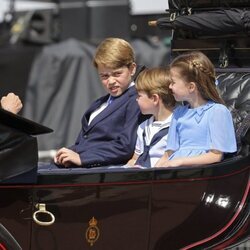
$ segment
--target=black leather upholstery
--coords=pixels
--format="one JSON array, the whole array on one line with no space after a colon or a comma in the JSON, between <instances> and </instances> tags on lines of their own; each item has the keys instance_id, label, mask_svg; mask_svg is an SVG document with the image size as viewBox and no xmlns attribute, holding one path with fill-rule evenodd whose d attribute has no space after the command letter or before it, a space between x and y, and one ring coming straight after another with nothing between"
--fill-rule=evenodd
<instances>
[{"instance_id":1,"label":"black leather upholstery","mask_svg":"<svg viewBox=\"0 0 250 250\"><path fill-rule=\"evenodd\" d=\"M248 113L250 113L250 72L228 72L224 73L218 73L218 88L222 97L226 103L230 110L236 109L240 114L240 116L244 118L247 114Z\"/></svg>"},{"instance_id":2,"label":"black leather upholstery","mask_svg":"<svg viewBox=\"0 0 250 250\"><path fill-rule=\"evenodd\" d=\"M238 154L242 154L245 155L249 153L250 135L249 129L250 125L250 72L233 72L238 70L233 69L229 70L228 68L227 72L222 72L217 74L218 84L218 89L221 95L227 106L230 110L232 114L234 121L236 132L237 141L238 147Z\"/></svg>"}]
</instances>

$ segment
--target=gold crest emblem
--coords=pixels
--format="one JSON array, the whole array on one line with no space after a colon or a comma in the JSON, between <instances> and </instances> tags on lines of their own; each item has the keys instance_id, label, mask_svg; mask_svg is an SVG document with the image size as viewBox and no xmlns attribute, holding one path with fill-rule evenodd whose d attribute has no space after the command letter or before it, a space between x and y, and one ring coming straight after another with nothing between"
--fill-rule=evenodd
<instances>
[{"instance_id":1,"label":"gold crest emblem","mask_svg":"<svg viewBox=\"0 0 250 250\"><path fill-rule=\"evenodd\" d=\"M86 234L85 234L87 242L91 245L89 246L93 246L93 245L98 239L100 234L99 229L97 226L97 221L93 216L92 218L89 222L89 226L86 231Z\"/></svg>"}]
</instances>

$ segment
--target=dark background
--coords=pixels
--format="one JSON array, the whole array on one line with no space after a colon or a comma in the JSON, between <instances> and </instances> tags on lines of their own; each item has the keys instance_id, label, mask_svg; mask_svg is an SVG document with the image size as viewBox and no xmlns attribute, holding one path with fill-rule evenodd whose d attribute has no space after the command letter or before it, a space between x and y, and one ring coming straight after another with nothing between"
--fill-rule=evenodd
<instances>
[{"instance_id":1,"label":"dark background","mask_svg":"<svg viewBox=\"0 0 250 250\"><path fill-rule=\"evenodd\" d=\"M168 39L172 33L168 31L162 31L155 27L149 27L147 24L149 20L154 20L167 14L135 15L130 15L130 4L128 0L105 1L63 0L56 0L54 1L45 0L36 2L43 2L58 3L58 8L47 10L36 10L28 12L12 12L13 18L12 22L5 22L0 24L0 96L7 94L9 92L16 92L25 103L25 93L31 66L36 55L40 52L43 47L54 43L58 43L70 38L75 38L81 41L96 45L103 39L110 36L120 37L130 41L141 39L152 45L158 46L159 42L168 45ZM29 20L27 27L15 42L10 42L16 34L13 34L10 29L19 20L29 15L32 16ZM39 31L39 27L42 27L42 31ZM18 2L18 0L11 2L14 3ZM157 65L147 65L151 67Z\"/></svg>"},{"instance_id":2,"label":"dark background","mask_svg":"<svg viewBox=\"0 0 250 250\"><path fill-rule=\"evenodd\" d=\"M156 27L148 27L148 21L157 19L168 14L162 9L162 14L144 14L136 15L132 14L129 0L103 0L87 1L62 0L58 1L43 1L57 4L54 9L36 10L19 12L15 11L15 5L10 8L8 14L13 18L0 23L0 97L10 92L17 93L25 106L19 114L25 117L49 127L54 130L53 134L41 135L38 139L40 150L48 150L70 145L74 142L80 128L80 122L82 115L92 101L104 93L95 69L91 65L90 61L96 46L107 37L119 37L128 40L132 45L135 51L137 64L144 65L148 67L162 66L167 64L169 60L171 31L162 31ZM80 91L74 91L75 100L67 104L67 94L75 83ZM46 66L54 60L58 60L58 67L66 67L66 70L56 70ZM41 60L41 56L48 61L34 70L35 61ZM81 46L91 48L91 55ZM71 70L76 74L65 73ZM41 86L50 86L50 90ZM74 67L79 63L80 69ZM14 4L19 1L9 1ZM18 29L20 23L22 23L21 29ZM55 78L49 78L50 74ZM82 79L77 81L73 78ZM52 92L56 93L54 98ZM71 38L75 41L70 42Z\"/></svg>"}]
</instances>

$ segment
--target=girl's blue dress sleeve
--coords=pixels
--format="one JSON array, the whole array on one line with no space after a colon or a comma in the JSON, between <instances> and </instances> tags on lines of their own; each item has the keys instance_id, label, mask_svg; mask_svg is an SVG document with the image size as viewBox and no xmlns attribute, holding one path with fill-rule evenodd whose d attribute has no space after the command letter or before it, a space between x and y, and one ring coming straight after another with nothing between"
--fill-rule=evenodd
<instances>
[{"instance_id":1,"label":"girl's blue dress sleeve","mask_svg":"<svg viewBox=\"0 0 250 250\"><path fill-rule=\"evenodd\" d=\"M214 149L219 151L224 152L232 153L237 151L235 132L235 131L231 114L229 110L223 105L219 104L218 104L213 107L213 108L210 113L209 120L210 145L210 149Z\"/></svg>"}]
</instances>

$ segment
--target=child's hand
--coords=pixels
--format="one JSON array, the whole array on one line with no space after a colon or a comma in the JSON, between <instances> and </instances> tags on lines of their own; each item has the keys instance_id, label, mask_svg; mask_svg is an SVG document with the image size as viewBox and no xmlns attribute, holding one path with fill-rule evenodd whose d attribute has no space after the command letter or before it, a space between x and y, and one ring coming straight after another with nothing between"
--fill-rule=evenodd
<instances>
[{"instance_id":1,"label":"child's hand","mask_svg":"<svg viewBox=\"0 0 250 250\"><path fill-rule=\"evenodd\" d=\"M165 153L164 154L157 162L154 167L156 168L161 167L168 167L169 162L168 158L168 155L169 154Z\"/></svg>"},{"instance_id":2,"label":"child's hand","mask_svg":"<svg viewBox=\"0 0 250 250\"><path fill-rule=\"evenodd\" d=\"M62 165L66 167L68 167L72 165L73 164L78 165L76 166L81 166L81 160L79 154L67 148L66 148L62 147L64 148L59 149L56 154L54 158L54 162L57 164Z\"/></svg>"},{"instance_id":3,"label":"child's hand","mask_svg":"<svg viewBox=\"0 0 250 250\"><path fill-rule=\"evenodd\" d=\"M178 167L184 165L183 160L184 159L178 158L180 159L176 159L168 161L168 166L166 167Z\"/></svg>"},{"instance_id":4,"label":"child's hand","mask_svg":"<svg viewBox=\"0 0 250 250\"><path fill-rule=\"evenodd\" d=\"M165 158L166 159L162 159L162 158L156 163L155 167L157 168L158 167L178 167L183 165L183 159L180 158L180 159L169 160Z\"/></svg>"}]
</instances>

